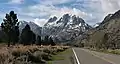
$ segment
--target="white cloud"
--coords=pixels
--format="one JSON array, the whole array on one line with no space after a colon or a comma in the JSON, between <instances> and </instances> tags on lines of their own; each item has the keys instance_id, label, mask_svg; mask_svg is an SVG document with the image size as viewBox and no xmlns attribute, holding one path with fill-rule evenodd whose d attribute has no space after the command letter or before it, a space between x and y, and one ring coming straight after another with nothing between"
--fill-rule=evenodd
<instances>
[{"instance_id":1,"label":"white cloud","mask_svg":"<svg viewBox=\"0 0 120 64\"><path fill-rule=\"evenodd\" d=\"M120 9L120 0L92 0L90 1L94 1L92 2L91 2L89 6L92 8L94 8L94 10L99 11L103 14L104 15L106 15L110 13L113 13ZM96 1L98 3L95 3L93 2ZM104 13L102 13L102 12L103 12ZM99 12L99 14L100 14L100 13Z\"/></svg>"},{"instance_id":2,"label":"white cloud","mask_svg":"<svg viewBox=\"0 0 120 64\"><path fill-rule=\"evenodd\" d=\"M63 8L52 6L54 5L48 5L50 6L46 5L37 5L29 7L29 9L27 9L31 12L26 11L28 12L27 15L34 16L53 16L54 15L59 17L63 15L64 14L68 13L69 14L77 15L83 17L87 16L87 13L84 12L76 8L75 8L61 7ZM33 12L33 10L34 10L34 11Z\"/></svg>"},{"instance_id":3,"label":"white cloud","mask_svg":"<svg viewBox=\"0 0 120 64\"><path fill-rule=\"evenodd\" d=\"M80 10L76 8L71 8L63 6L65 7L56 7L52 5L48 5L36 4L38 5L30 6L28 8L24 9L19 9L20 16L21 15L28 16L29 17L33 17L31 18L35 20L32 20L37 24L41 26L43 26L49 18L49 17L54 16L61 17L63 15L69 13L67 14L75 15L79 16L83 18L85 17L92 16L91 14L87 14L87 13ZM23 18L26 20L30 19L28 18L26 18L26 19L23 17L20 19L24 19Z\"/></svg>"},{"instance_id":4,"label":"white cloud","mask_svg":"<svg viewBox=\"0 0 120 64\"><path fill-rule=\"evenodd\" d=\"M90 18L94 16L91 14L89 14L85 12L80 10L80 9L68 7L65 6L61 7L57 7L53 5L47 5L39 4L35 4L37 5L29 6L26 8L20 8L18 9L18 13L20 16L19 15L20 20L32 21L39 25L39 26L43 26L50 17L57 16L58 18L62 16L63 15L69 13L67 14L75 15L79 16L84 19L87 17Z\"/></svg>"},{"instance_id":5,"label":"white cloud","mask_svg":"<svg viewBox=\"0 0 120 64\"><path fill-rule=\"evenodd\" d=\"M47 20L50 18L48 17L55 16L60 17L64 14L68 13L69 14L74 14L81 17L87 21L88 23L92 23L93 25L93 23L102 21L105 16L109 13L114 13L116 11L120 9L120 0L42 0L38 2L40 3L32 6L30 6L23 8L22 8L17 12L21 15L27 16L27 18L25 17L20 18L22 19L29 20L33 20L34 18L34 22L38 24L39 25L41 25L45 23L46 21ZM25 0L12 0L9 2L13 3L20 4ZM78 3L75 3L75 6L76 7L66 6L64 4L72 2L76 2L75 1ZM58 7L59 6L54 6L57 4L63 4L62 6ZM84 7L82 8L87 7L83 10L85 11L81 10L82 6ZM76 6L77 6L81 7L78 9ZM74 4L72 4L73 6L74 6ZM46 19L47 17L48 19Z\"/></svg>"},{"instance_id":6,"label":"white cloud","mask_svg":"<svg viewBox=\"0 0 120 64\"><path fill-rule=\"evenodd\" d=\"M12 0L8 3L20 4L25 0Z\"/></svg>"},{"instance_id":7,"label":"white cloud","mask_svg":"<svg viewBox=\"0 0 120 64\"><path fill-rule=\"evenodd\" d=\"M84 4L77 3L74 5L79 6L83 5L83 7L87 7L85 9L87 13L88 13L88 12L92 14L92 16L91 16L86 19L85 19L88 23L92 25L98 22L102 22L105 16L109 14L114 13L118 10L120 9L120 0L84 0ZM82 0L78 0L78 2L80 1Z\"/></svg>"},{"instance_id":8,"label":"white cloud","mask_svg":"<svg viewBox=\"0 0 120 64\"><path fill-rule=\"evenodd\" d=\"M106 13L112 13L120 9L120 5L118 4L120 4L120 0L100 0L102 8L102 10Z\"/></svg>"},{"instance_id":9,"label":"white cloud","mask_svg":"<svg viewBox=\"0 0 120 64\"><path fill-rule=\"evenodd\" d=\"M4 18L6 14L0 11L0 18Z\"/></svg>"},{"instance_id":10,"label":"white cloud","mask_svg":"<svg viewBox=\"0 0 120 64\"><path fill-rule=\"evenodd\" d=\"M59 4L63 4L68 3L73 1L75 0L44 0L40 1L40 4L47 5L52 5Z\"/></svg>"},{"instance_id":11,"label":"white cloud","mask_svg":"<svg viewBox=\"0 0 120 64\"><path fill-rule=\"evenodd\" d=\"M83 18L89 15L89 14L86 13L76 8L72 8L64 7L62 8L58 8L55 10L51 11L51 16L55 16L54 15L58 17L60 17L65 14L76 15L81 17L82 18Z\"/></svg>"},{"instance_id":12,"label":"white cloud","mask_svg":"<svg viewBox=\"0 0 120 64\"><path fill-rule=\"evenodd\" d=\"M35 18L33 22L40 26L45 26L43 25L47 22L46 19L42 19L36 18L36 20Z\"/></svg>"}]
</instances>

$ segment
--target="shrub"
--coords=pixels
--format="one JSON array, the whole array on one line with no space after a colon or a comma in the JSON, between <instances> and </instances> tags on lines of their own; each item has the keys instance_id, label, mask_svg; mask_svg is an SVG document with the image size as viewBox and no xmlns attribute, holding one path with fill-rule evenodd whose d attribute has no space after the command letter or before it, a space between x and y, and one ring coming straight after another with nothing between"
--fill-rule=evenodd
<instances>
[{"instance_id":1,"label":"shrub","mask_svg":"<svg viewBox=\"0 0 120 64\"><path fill-rule=\"evenodd\" d=\"M114 50L108 50L109 53L116 54L120 54L120 50L118 49Z\"/></svg>"},{"instance_id":2,"label":"shrub","mask_svg":"<svg viewBox=\"0 0 120 64\"><path fill-rule=\"evenodd\" d=\"M49 61L47 60L51 60L52 55L51 57L51 55L47 53L44 53L41 55L42 59Z\"/></svg>"},{"instance_id":3,"label":"shrub","mask_svg":"<svg viewBox=\"0 0 120 64\"><path fill-rule=\"evenodd\" d=\"M19 48L13 48L12 53L12 55L18 57L22 55L27 55L29 52L30 51L26 48L21 48L23 47Z\"/></svg>"},{"instance_id":4,"label":"shrub","mask_svg":"<svg viewBox=\"0 0 120 64\"><path fill-rule=\"evenodd\" d=\"M0 54L0 64L5 64L9 62L7 59L8 59L8 55L4 54Z\"/></svg>"},{"instance_id":5,"label":"shrub","mask_svg":"<svg viewBox=\"0 0 120 64\"><path fill-rule=\"evenodd\" d=\"M34 52L34 53L29 55L28 60L29 61L36 62L39 63L37 62L42 63L43 63L41 55L41 52L38 51Z\"/></svg>"},{"instance_id":6,"label":"shrub","mask_svg":"<svg viewBox=\"0 0 120 64\"><path fill-rule=\"evenodd\" d=\"M65 50L63 48L59 48L58 47L57 52L61 52Z\"/></svg>"},{"instance_id":7,"label":"shrub","mask_svg":"<svg viewBox=\"0 0 120 64\"><path fill-rule=\"evenodd\" d=\"M27 46L20 45L16 46L12 46L7 48L8 47L1 47L0 50L1 51L3 52L0 52L0 64L37 64L35 63L41 64L45 64L46 62L44 61L52 60L52 56L56 54L58 53L56 52L61 52L68 48L69 47L59 46L41 46L31 45L33 46L29 45Z\"/></svg>"},{"instance_id":8,"label":"shrub","mask_svg":"<svg viewBox=\"0 0 120 64\"><path fill-rule=\"evenodd\" d=\"M46 49L43 50L43 52L50 54L51 52L51 50L46 48Z\"/></svg>"}]
</instances>

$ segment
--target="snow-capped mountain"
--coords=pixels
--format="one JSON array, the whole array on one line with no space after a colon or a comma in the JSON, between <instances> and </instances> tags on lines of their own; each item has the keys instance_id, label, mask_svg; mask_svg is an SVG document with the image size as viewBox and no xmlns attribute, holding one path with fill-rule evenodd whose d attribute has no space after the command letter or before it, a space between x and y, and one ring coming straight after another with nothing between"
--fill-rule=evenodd
<instances>
[{"instance_id":1,"label":"snow-capped mountain","mask_svg":"<svg viewBox=\"0 0 120 64\"><path fill-rule=\"evenodd\" d=\"M20 21L19 28L21 33L22 29L26 26L26 24L30 25L32 31L37 35L41 35L41 33L42 27L39 26L33 22Z\"/></svg>"},{"instance_id":2,"label":"snow-capped mountain","mask_svg":"<svg viewBox=\"0 0 120 64\"><path fill-rule=\"evenodd\" d=\"M73 40L77 37L81 35L83 35L84 32L87 31L93 27L90 26L86 23L85 22L83 19L78 16L74 15L64 14L59 20L55 15L54 17L49 19L48 21L44 26L42 30L42 35L47 35L52 36L56 41L56 38L58 42L58 40L61 41L66 41Z\"/></svg>"},{"instance_id":3,"label":"snow-capped mountain","mask_svg":"<svg viewBox=\"0 0 120 64\"><path fill-rule=\"evenodd\" d=\"M33 22L20 21L20 29L19 27L20 31L24 28L26 24L29 24L31 28L31 29L35 34L43 36L43 37L47 35L53 37L54 41L60 42L64 42L74 40L78 37L79 38L83 38L85 34L85 32L92 28L91 26L86 23L85 22L83 19L78 16L74 15L64 14L62 17L58 18L55 16L49 19L47 23L42 27L40 27Z\"/></svg>"},{"instance_id":4,"label":"snow-capped mountain","mask_svg":"<svg viewBox=\"0 0 120 64\"><path fill-rule=\"evenodd\" d=\"M100 24L101 23L97 23L93 25L94 28L99 26Z\"/></svg>"}]
</instances>

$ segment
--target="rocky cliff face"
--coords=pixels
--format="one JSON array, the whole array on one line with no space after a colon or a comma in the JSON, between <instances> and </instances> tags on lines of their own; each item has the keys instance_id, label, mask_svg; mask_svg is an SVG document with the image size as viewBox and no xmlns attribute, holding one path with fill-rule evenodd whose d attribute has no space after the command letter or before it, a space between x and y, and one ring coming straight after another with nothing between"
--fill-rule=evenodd
<instances>
[{"instance_id":1,"label":"rocky cliff face","mask_svg":"<svg viewBox=\"0 0 120 64\"><path fill-rule=\"evenodd\" d=\"M86 42L87 45L96 46L96 44L99 48L103 47L110 48L120 48L120 10L114 13L115 14L110 14L107 16L105 18L102 23L99 23L101 24L97 27L89 31L88 32L89 36L87 40L86 39L87 44ZM85 41L84 39L83 41Z\"/></svg>"},{"instance_id":2,"label":"rocky cliff face","mask_svg":"<svg viewBox=\"0 0 120 64\"><path fill-rule=\"evenodd\" d=\"M50 18L46 24L44 26L42 30L42 34L45 35L49 35L53 37L54 39L55 40L64 42L73 40L77 38L79 36L84 36L84 32L85 32L92 28L91 26L90 26L86 23L85 22L83 19L78 16L74 15L73 16L68 14L64 14L59 20L57 17Z\"/></svg>"},{"instance_id":3,"label":"rocky cliff face","mask_svg":"<svg viewBox=\"0 0 120 64\"><path fill-rule=\"evenodd\" d=\"M32 31L37 35L41 35L41 33L42 27L39 26L33 22L20 21L19 28L21 33L22 29L26 26L26 24L30 25Z\"/></svg>"}]
</instances>

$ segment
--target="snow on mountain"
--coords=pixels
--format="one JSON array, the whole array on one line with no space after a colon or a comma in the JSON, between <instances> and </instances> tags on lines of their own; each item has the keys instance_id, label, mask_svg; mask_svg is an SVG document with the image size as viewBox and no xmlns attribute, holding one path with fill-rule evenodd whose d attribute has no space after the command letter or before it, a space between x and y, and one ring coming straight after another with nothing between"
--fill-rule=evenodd
<instances>
[{"instance_id":1,"label":"snow on mountain","mask_svg":"<svg viewBox=\"0 0 120 64\"><path fill-rule=\"evenodd\" d=\"M76 37L82 34L86 31L92 28L91 26L90 26L86 23L85 22L83 19L78 16L74 15L65 14L59 19L58 20L56 16L55 18L55 16L49 19L48 21L44 26L42 30L42 35L45 36L46 35L53 36L53 38L54 38L61 41L66 41L75 39Z\"/></svg>"},{"instance_id":2,"label":"snow on mountain","mask_svg":"<svg viewBox=\"0 0 120 64\"><path fill-rule=\"evenodd\" d=\"M44 36L43 37L47 35L52 37L54 40L54 41L59 42L64 42L73 40L77 38L78 37L83 36L80 38L84 37L84 33L93 27L91 27L91 26L86 23L85 22L83 19L78 16L74 15L64 14L62 17L58 18L55 16L49 19L47 23L42 27L40 27L36 24L33 22L20 21L20 29L19 27L20 31L24 28L26 24L29 24L31 28L32 31L38 35Z\"/></svg>"},{"instance_id":3,"label":"snow on mountain","mask_svg":"<svg viewBox=\"0 0 120 64\"><path fill-rule=\"evenodd\" d=\"M26 24L30 25L32 31L37 35L41 35L41 33L42 27L39 26L33 22L20 21L19 28L21 33L22 29L26 26Z\"/></svg>"},{"instance_id":4,"label":"snow on mountain","mask_svg":"<svg viewBox=\"0 0 120 64\"><path fill-rule=\"evenodd\" d=\"M101 23L97 23L93 25L94 28L99 26L100 24Z\"/></svg>"}]
</instances>

